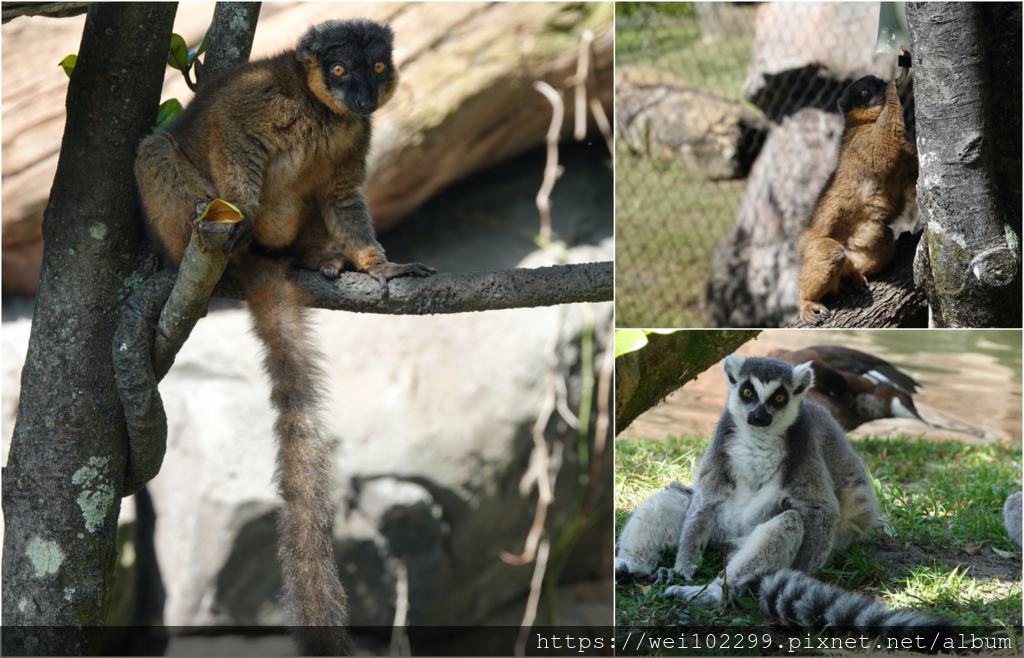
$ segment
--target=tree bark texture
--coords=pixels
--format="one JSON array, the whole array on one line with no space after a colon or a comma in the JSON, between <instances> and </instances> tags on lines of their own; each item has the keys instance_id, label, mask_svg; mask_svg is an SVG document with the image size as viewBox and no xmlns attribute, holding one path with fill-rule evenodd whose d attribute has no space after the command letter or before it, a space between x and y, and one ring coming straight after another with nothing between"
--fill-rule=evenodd
<instances>
[{"instance_id":1,"label":"tree bark texture","mask_svg":"<svg viewBox=\"0 0 1024 658\"><path fill-rule=\"evenodd\" d=\"M385 299L380 296L379 285L364 273L344 272L338 280L332 281L313 271L299 269L293 273L294 280L312 295L312 308L395 315L425 315L546 306L571 303L612 301L614 293L614 261L495 271L439 274L424 278L397 278L389 282L390 296ZM245 287L227 273L214 290L211 297L244 300Z\"/></svg>"},{"instance_id":2,"label":"tree bark texture","mask_svg":"<svg viewBox=\"0 0 1024 658\"><path fill-rule=\"evenodd\" d=\"M68 88L66 124L59 163L43 224L45 249L28 353L22 375L21 398L3 485L5 523L2 608L4 621L3 646L4 654L77 655L96 649L87 628L103 625L112 598L117 524L123 475L128 454L127 435L110 356L113 333L124 300L144 278L138 254L143 241L133 170L136 145L155 120L176 3L98 3L90 6L76 65Z\"/></svg>"},{"instance_id":3,"label":"tree bark texture","mask_svg":"<svg viewBox=\"0 0 1024 658\"><path fill-rule=\"evenodd\" d=\"M903 232L896 241L893 259L883 271L868 281L867 289L857 290L850 285L845 285L840 294L827 298L827 305L832 314L817 326L804 322L798 315L788 328L819 328L826 329L849 328L926 328L928 323L928 307L924 292L915 286L913 269L916 249L920 242L921 233Z\"/></svg>"},{"instance_id":4,"label":"tree bark texture","mask_svg":"<svg viewBox=\"0 0 1024 658\"><path fill-rule=\"evenodd\" d=\"M990 60L988 41L998 36L989 32L979 3L906 3L914 63L918 154L921 163L917 197L925 220L925 233L915 263L915 282L925 290L929 301L932 327L1021 327L1020 224L1020 200L1012 205L1013 191L1001 191L996 173L999 133L994 124L1004 116L1020 112L1020 47L1019 32L1013 62L1002 53ZM992 68L1016 68L1016 79L997 78L1015 90L1016 98L1009 107L1000 107L993 102L1007 96L994 94ZM1019 191L1020 132L1006 139L1016 147L1017 175L1015 186Z\"/></svg>"},{"instance_id":5,"label":"tree bark texture","mask_svg":"<svg viewBox=\"0 0 1024 658\"><path fill-rule=\"evenodd\" d=\"M261 6L261 2L217 2L209 37L207 49L200 67L197 59L197 85L201 88L219 73L237 63L248 61L252 46Z\"/></svg>"},{"instance_id":6,"label":"tree bark texture","mask_svg":"<svg viewBox=\"0 0 1024 658\"><path fill-rule=\"evenodd\" d=\"M617 435L642 413L731 353L739 346L757 336L758 330L685 330L664 334L651 333L647 337L649 342L641 349L623 354L616 358L615 381L615 434Z\"/></svg>"}]
</instances>

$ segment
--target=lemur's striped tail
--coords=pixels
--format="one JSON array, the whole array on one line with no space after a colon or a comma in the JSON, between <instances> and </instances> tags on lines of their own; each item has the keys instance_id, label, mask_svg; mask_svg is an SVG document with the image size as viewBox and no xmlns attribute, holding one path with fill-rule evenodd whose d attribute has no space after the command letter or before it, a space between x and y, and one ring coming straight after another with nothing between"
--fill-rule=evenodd
<instances>
[{"instance_id":1,"label":"lemur's striped tail","mask_svg":"<svg viewBox=\"0 0 1024 658\"><path fill-rule=\"evenodd\" d=\"M819 581L801 572L790 569L774 570L762 569L739 580L733 587L733 597L744 597L748 591L757 596L759 609L766 618L783 620L787 624L795 623L821 631L827 628L860 633L871 637L900 638L923 636L945 637L955 623L948 618L936 617L914 611L889 609L866 595L846 591L834 585Z\"/></svg>"}]
</instances>

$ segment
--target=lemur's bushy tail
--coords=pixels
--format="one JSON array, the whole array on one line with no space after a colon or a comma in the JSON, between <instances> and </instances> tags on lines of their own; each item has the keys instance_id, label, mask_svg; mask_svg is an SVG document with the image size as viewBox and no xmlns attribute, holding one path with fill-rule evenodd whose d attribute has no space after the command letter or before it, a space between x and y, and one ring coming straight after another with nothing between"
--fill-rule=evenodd
<instances>
[{"instance_id":1,"label":"lemur's bushy tail","mask_svg":"<svg viewBox=\"0 0 1024 658\"><path fill-rule=\"evenodd\" d=\"M272 384L271 400L278 414L275 431L279 444L277 480L285 505L278 522L279 547L278 555L283 577L284 601L289 611L300 650L304 655L350 655L354 649L345 626L347 620L346 599L333 558L330 449L323 432L321 419L323 370L320 365L321 354L313 343L307 309L309 302L307 294L294 283L282 265L268 261L253 259L246 264L247 302L253 317L254 331L265 347L264 365Z\"/></svg>"},{"instance_id":2,"label":"lemur's bushy tail","mask_svg":"<svg viewBox=\"0 0 1024 658\"><path fill-rule=\"evenodd\" d=\"M762 569L739 580L734 586L734 596L744 597L748 590L757 596L759 609L766 618L781 619L787 624L795 622L805 627L821 630L831 628L860 633L871 637L900 638L920 636L946 637L944 630L956 623L946 618L936 617L914 611L889 609L866 595L845 591L837 586L819 581L806 574L792 569L772 570Z\"/></svg>"}]
</instances>

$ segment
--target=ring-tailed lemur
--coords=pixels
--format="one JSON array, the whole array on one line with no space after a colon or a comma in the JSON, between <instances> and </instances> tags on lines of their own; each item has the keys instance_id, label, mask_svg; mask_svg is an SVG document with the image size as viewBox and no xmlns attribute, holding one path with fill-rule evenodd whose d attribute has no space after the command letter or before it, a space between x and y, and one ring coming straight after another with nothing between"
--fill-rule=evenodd
<instances>
[{"instance_id":1,"label":"ring-tailed lemur","mask_svg":"<svg viewBox=\"0 0 1024 658\"><path fill-rule=\"evenodd\" d=\"M834 551L865 536L876 522L877 506L868 471L829 412L804 396L814 382L810 362L794 367L777 359L753 357L745 360L734 353L724 361L730 395L710 447L700 462L692 491L677 483L645 500L637 509L620 536L615 576L651 577L663 545L679 546L674 568L657 568L655 583L666 583L677 574L689 581L697 568L696 561L710 541L733 546L723 574L707 586L668 586L663 595L682 598L699 607L714 608L721 604L726 584L733 599L745 596L748 590L758 596L760 611L768 618L794 620L807 627L848 626L887 635L901 635L897 629L880 631L878 627L944 625L950 622L913 612L888 610L869 597L844 591L804 575L823 566Z\"/></svg>"},{"instance_id":2,"label":"ring-tailed lemur","mask_svg":"<svg viewBox=\"0 0 1024 658\"><path fill-rule=\"evenodd\" d=\"M1017 492L1008 497L1005 503L1003 511L1004 515L1004 526L1009 537L1018 546L1018 550L1022 548L1022 492Z\"/></svg>"}]
</instances>

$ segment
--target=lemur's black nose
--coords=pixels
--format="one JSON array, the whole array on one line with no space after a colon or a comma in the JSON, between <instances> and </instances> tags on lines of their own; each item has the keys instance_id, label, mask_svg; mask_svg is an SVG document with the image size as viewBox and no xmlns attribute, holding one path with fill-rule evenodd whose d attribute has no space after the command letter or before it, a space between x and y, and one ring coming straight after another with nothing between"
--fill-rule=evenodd
<instances>
[{"instance_id":1,"label":"lemur's black nose","mask_svg":"<svg viewBox=\"0 0 1024 658\"><path fill-rule=\"evenodd\" d=\"M759 427L766 427L770 425L772 421L772 416L768 413L763 405L758 405L754 410L749 413L748 418L748 424Z\"/></svg>"}]
</instances>

